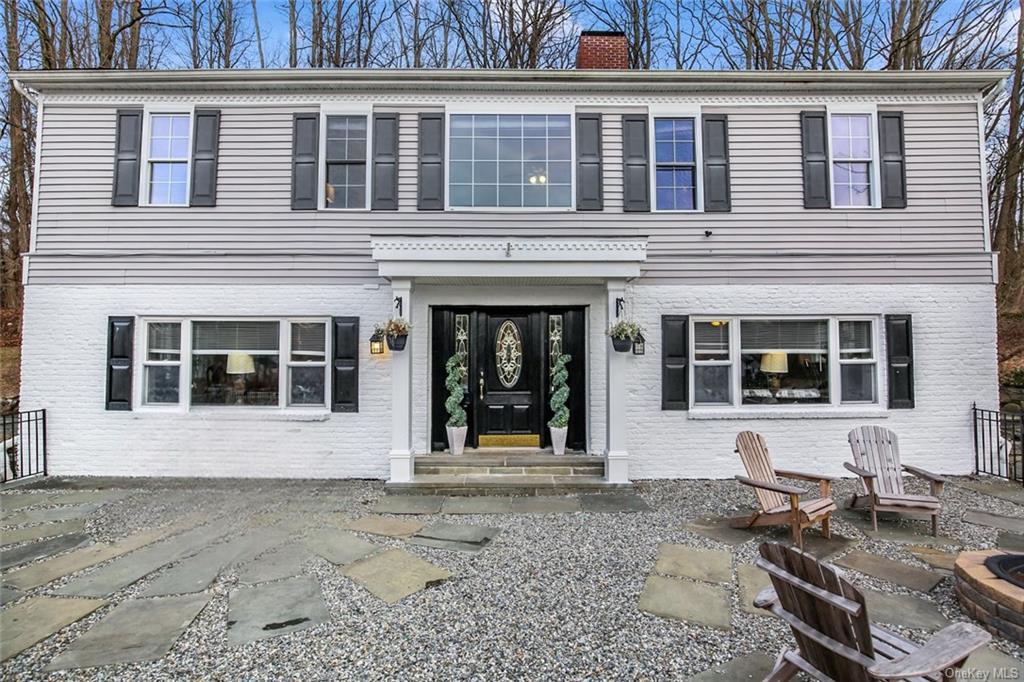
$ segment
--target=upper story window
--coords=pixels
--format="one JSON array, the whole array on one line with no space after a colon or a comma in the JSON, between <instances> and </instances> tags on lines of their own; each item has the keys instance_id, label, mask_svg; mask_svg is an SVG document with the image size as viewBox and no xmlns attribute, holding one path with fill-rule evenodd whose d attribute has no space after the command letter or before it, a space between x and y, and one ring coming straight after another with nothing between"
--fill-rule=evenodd
<instances>
[{"instance_id":1,"label":"upper story window","mask_svg":"<svg viewBox=\"0 0 1024 682\"><path fill-rule=\"evenodd\" d=\"M875 205L875 187L874 175L876 171L874 153L875 146L872 137L872 113L831 113L830 118L830 144L833 202L833 207L871 207Z\"/></svg>"},{"instance_id":2,"label":"upper story window","mask_svg":"<svg viewBox=\"0 0 1024 682\"><path fill-rule=\"evenodd\" d=\"M148 203L152 205L174 205L183 206L188 204L188 190L191 126L191 115L187 113L152 113L149 119L149 141L147 149L148 191L147 191Z\"/></svg>"},{"instance_id":3,"label":"upper story window","mask_svg":"<svg viewBox=\"0 0 1024 682\"><path fill-rule=\"evenodd\" d=\"M695 117L679 117L665 118L659 117L654 119L655 183L656 210L697 210L697 183Z\"/></svg>"},{"instance_id":4,"label":"upper story window","mask_svg":"<svg viewBox=\"0 0 1024 682\"><path fill-rule=\"evenodd\" d=\"M325 143L325 167L324 206L328 208L345 209L365 209L367 205L367 117L363 115L327 115L326 120Z\"/></svg>"},{"instance_id":5,"label":"upper story window","mask_svg":"<svg viewBox=\"0 0 1024 682\"><path fill-rule=\"evenodd\" d=\"M454 207L511 207L570 208L572 204L572 156L571 115L454 114L450 116L449 159L449 206Z\"/></svg>"}]
</instances>

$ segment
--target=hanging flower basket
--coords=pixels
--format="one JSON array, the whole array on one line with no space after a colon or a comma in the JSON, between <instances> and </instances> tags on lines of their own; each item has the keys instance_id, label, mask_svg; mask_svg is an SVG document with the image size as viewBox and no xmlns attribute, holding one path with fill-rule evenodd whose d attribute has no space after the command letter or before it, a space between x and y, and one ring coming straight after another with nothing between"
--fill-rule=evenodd
<instances>
[{"instance_id":1,"label":"hanging flower basket","mask_svg":"<svg viewBox=\"0 0 1024 682\"><path fill-rule=\"evenodd\" d=\"M386 340L389 350L394 351L402 351L405 349L408 338L408 334L403 334L401 335L387 335Z\"/></svg>"},{"instance_id":2,"label":"hanging flower basket","mask_svg":"<svg viewBox=\"0 0 1024 682\"><path fill-rule=\"evenodd\" d=\"M642 338L642 328L637 323L624 320L619 320L608 331L608 336L611 338L614 350L618 352L629 352L632 348L634 343L638 338Z\"/></svg>"},{"instance_id":3,"label":"hanging flower basket","mask_svg":"<svg viewBox=\"0 0 1024 682\"><path fill-rule=\"evenodd\" d=\"M375 332L385 337L389 350L394 351L402 351L405 349L411 326L404 318L392 318L386 322L377 326Z\"/></svg>"}]
</instances>

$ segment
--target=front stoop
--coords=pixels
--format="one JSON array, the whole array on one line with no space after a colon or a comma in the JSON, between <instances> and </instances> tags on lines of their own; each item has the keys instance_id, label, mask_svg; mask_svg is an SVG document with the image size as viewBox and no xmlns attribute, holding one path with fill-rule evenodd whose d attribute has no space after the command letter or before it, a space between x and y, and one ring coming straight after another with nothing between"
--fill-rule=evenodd
<instances>
[{"instance_id":1,"label":"front stoop","mask_svg":"<svg viewBox=\"0 0 1024 682\"><path fill-rule=\"evenodd\" d=\"M555 456L548 451L504 449L483 449L461 456L438 453L415 457L413 481L401 483L389 482L385 486L389 493L398 494L406 493L448 495L552 495L585 492L633 489L631 484L612 484L605 481L605 466L603 457L580 455Z\"/></svg>"}]
</instances>

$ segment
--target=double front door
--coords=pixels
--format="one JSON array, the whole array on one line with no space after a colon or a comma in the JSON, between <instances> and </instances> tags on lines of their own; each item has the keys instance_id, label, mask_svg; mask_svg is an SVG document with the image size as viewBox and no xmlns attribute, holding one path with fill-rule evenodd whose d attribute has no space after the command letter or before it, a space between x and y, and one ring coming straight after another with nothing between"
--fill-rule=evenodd
<instances>
[{"instance_id":1,"label":"double front door","mask_svg":"<svg viewBox=\"0 0 1024 682\"><path fill-rule=\"evenodd\" d=\"M569 448L581 450L585 449L585 316L582 308L437 308L433 309L432 354L432 448L442 451L447 445L445 427L448 417L444 404L447 397L445 365L451 356L458 354L462 368L463 407L467 414L467 447L544 447L550 443L546 424L552 413L548 403L550 392L550 366L560 353L569 353L570 425L567 443Z\"/></svg>"}]
</instances>

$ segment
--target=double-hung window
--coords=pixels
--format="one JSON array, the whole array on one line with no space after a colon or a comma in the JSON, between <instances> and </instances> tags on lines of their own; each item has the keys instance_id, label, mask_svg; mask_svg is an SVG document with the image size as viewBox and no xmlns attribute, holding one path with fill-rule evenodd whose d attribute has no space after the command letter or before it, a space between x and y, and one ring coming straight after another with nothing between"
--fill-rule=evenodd
<instances>
[{"instance_id":1,"label":"double-hung window","mask_svg":"<svg viewBox=\"0 0 1024 682\"><path fill-rule=\"evenodd\" d=\"M696 210L698 206L697 181L697 141L695 117L654 117L654 163L656 210Z\"/></svg>"},{"instance_id":2,"label":"double-hung window","mask_svg":"<svg viewBox=\"0 0 1024 682\"><path fill-rule=\"evenodd\" d=\"M494 208L498 207L571 208L573 199L572 184L572 136L571 116L567 114L452 114L449 119L449 206L455 208Z\"/></svg>"},{"instance_id":3,"label":"double-hung window","mask_svg":"<svg viewBox=\"0 0 1024 682\"><path fill-rule=\"evenodd\" d=\"M875 150L876 144L873 135L873 113L844 113L832 112L829 116L831 166L833 206L839 208L863 208L875 206L877 193L876 182L877 167Z\"/></svg>"},{"instance_id":4,"label":"double-hung window","mask_svg":"<svg viewBox=\"0 0 1024 682\"><path fill-rule=\"evenodd\" d=\"M143 359L143 404L156 406L203 407L327 407L328 392L327 353L327 319L238 319L150 320L145 323L145 355Z\"/></svg>"},{"instance_id":5,"label":"double-hung window","mask_svg":"<svg viewBox=\"0 0 1024 682\"><path fill-rule=\"evenodd\" d=\"M183 206L188 204L189 161L190 157L191 122L192 118L190 113L151 113L148 120L147 173L148 181L147 196L149 205L162 205Z\"/></svg>"},{"instance_id":6,"label":"double-hung window","mask_svg":"<svg viewBox=\"0 0 1024 682\"><path fill-rule=\"evenodd\" d=\"M364 115L327 115L325 125L325 169L324 204L325 208L344 209L367 209L367 199L368 117Z\"/></svg>"},{"instance_id":7,"label":"double-hung window","mask_svg":"<svg viewBox=\"0 0 1024 682\"><path fill-rule=\"evenodd\" d=\"M770 409L776 406L868 404L877 403L879 381L877 353L877 321L873 318L816 317L818 318L691 317L690 356L692 369L691 402L695 407L729 407L756 406Z\"/></svg>"}]
</instances>

